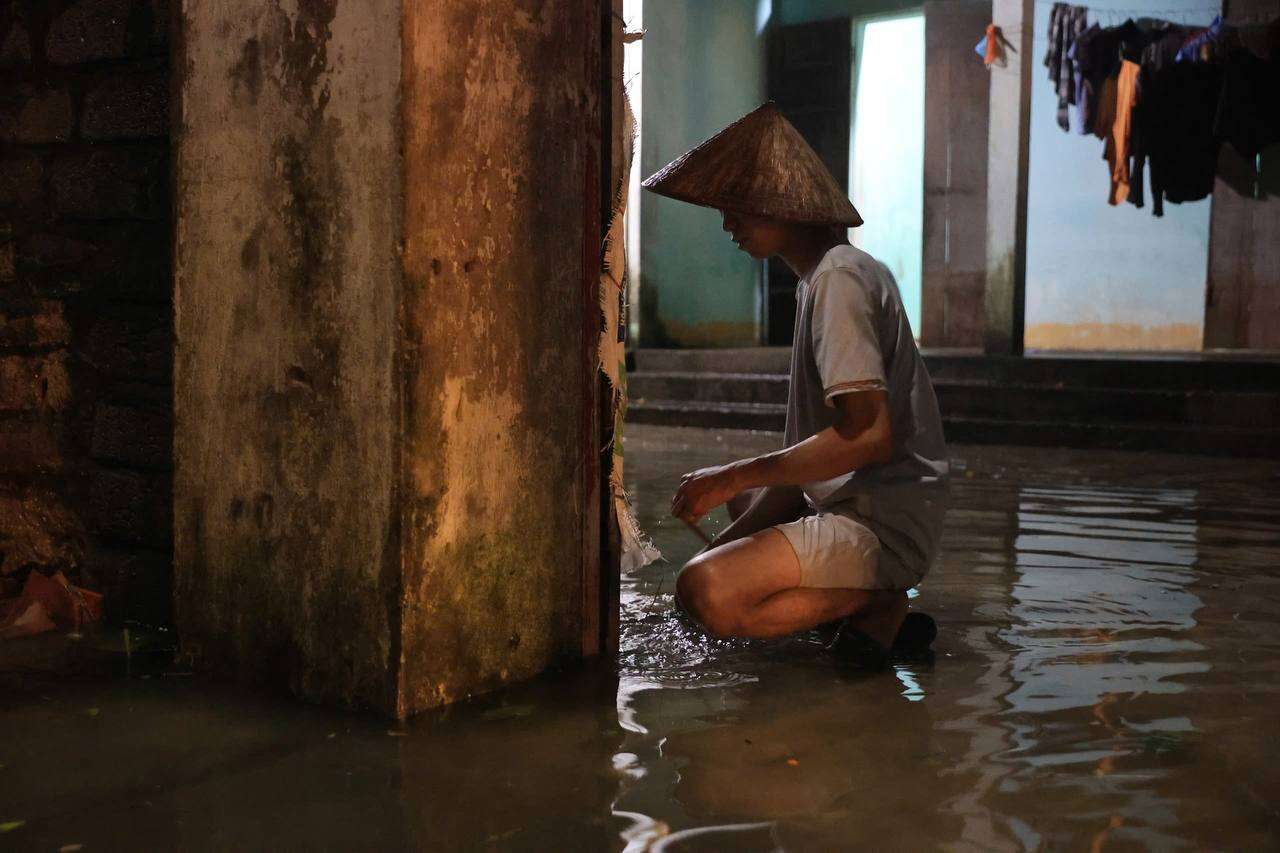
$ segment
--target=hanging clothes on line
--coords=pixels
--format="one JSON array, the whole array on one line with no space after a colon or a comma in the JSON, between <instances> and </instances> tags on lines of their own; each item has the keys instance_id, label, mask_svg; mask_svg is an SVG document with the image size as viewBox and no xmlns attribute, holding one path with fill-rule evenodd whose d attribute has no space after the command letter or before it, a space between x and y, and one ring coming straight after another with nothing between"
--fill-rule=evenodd
<instances>
[{"instance_id":1,"label":"hanging clothes on line","mask_svg":"<svg viewBox=\"0 0 1280 853\"><path fill-rule=\"evenodd\" d=\"M1138 99L1135 112L1134 172L1141 187L1143 168L1150 168L1148 183L1154 216L1163 216L1163 202L1182 203L1204 199L1213 191L1220 141L1212 128L1222 88L1222 67L1216 64L1176 62L1178 53L1195 35L1183 27L1169 26L1161 37L1146 48L1142 57ZM1140 195L1135 203L1142 207Z\"/></svg>"},{"instance_id":2,"label":"hanging clothes on line","mask_svg":"<svg viewBox=\"0 0 1280 853\"><path fill-rule=\"evenodd\" d=\"M1223 65L1222 91L1214 118L1214 133L1246 158L1254 158L1264 149L1280 142L1280 18L1270 24L1230 28L1221 38L1216 57Z\"/></svg>"},{"instance_id":3,"label":"hanging clothes on line","mask_svg":"<svg viewBox=\"0 0 1280 853\"><path fill-rule=\"evenodd\" d=\"M1072 46L1081 81L1077 101L1078 129L1081 134L1091 133L1103 140L1110 134L1115 115L1116 81L1119 73L1122 51L1127 44L1134 47L1123 51L1135 62L1140 56L1142 31L1130 20L1117 27L1101 28L1095 25L1087 30ZM1098 117L1100 108L1104 118Z\"/></svg>"},{"instance_id":4,"label":"hanging clothes on line","mask_svg":"<svg viewBox=\"0 0 1280 853\"><path fill-rule=\"evenodd\" d=\"M1065 131L1070 128L1069 106L1076 104L1076 77L1074 63L1070 55L1070 49L1078 37L1085 32L1087 25L1088 8L1059 2L1051 8L1049 31L1049 45L1044 61L1050 80L1054 85L1059 97L1057 119L1058 125Z\"/></svg>"},{"instance_id":5,"label":"hanging clothes on line","mask_svg":"<svg viewBox=\"0 0 1280 853\"><path fill-rule=\"evenodd\" d=\"M1076 112L1077 119L1075 123L1077 131L1083 135L1091 133L1093 129L1093 119L1096 112L1096 89L1085 71L1093 44L1104 31L1098 24L1094 23L1087 28L1068 49L1068 56L1073 63Z\"/></svg>"},{"instance_id":6,"label":"hanging clothes on line","mask_svg":"<svg viewBox=\"0 0 1280 853\"><path fill-rule=\"evenodd\" d=\"M1208 56L1207 51L1211 50L1212 44L1218 41L1223 34L1224 27L1223 18L1219 15L1214 18L1209 27L1190 37L1178 50L1175 58L1175 62L1193 62L1202 58L1202 51L1206 51L1204 59Z\"/></svg>"},{"instance_id":7,"label":"hanging clothes on line","mask_svg":"<svg viewBox=\"0 0 1280 853\"><path fill-rule=\"evenodd\" d=\"M1045 63L1058 100L1057 125L1102 138L1109 171L1108 202L1114 206L1126 200L1142 208L1149 196L1154 216L1163 216L1164 202L1179 203L1201 200L1211 194L1216 182L1221 145L1226 142L1244 157L1257 159L1260 150L1280 142L1280 18L1263 25L1241 27L1216 16L1209 27L1191 27L1145 17L1107 28L1088 21L1088 8L1059 2L1051 7Z\"/></svg>"},{"instance_id":8,"label":"hanging clothes on line","mask_svg":"<svg viewBox=\"0 0 1280 853\"><path fill-rule=\"evenodd\" d=\"M1132 191L1131 152L1133 106L1137 95L1137 85L1140 69L1137 63L1122 59L1114 87L1115 99L1109 132L1104 141L1104 157L1110 166L1111 182L1108 200L1111 205L1117 205L1128 199Z\"/></svg>"},{"instance_id":9,"label":"hanging clothes on line","mask_svg":"<svg viewBox=\"0 0 1280 853\"><path fill-rule=\"evenodd\" d=\"M1260 199L1267 194L1261 172L1261 152L1268 147L1280 144L1280 45L1280 19L1268 26L1238 27L1224 39L1223 52L1228 57L1223 67L1222 90L1214 120L1214 134L1239 154L1239 158L1221 158L1220 176L1240 194Z\"/></svg>"}]
</instances>

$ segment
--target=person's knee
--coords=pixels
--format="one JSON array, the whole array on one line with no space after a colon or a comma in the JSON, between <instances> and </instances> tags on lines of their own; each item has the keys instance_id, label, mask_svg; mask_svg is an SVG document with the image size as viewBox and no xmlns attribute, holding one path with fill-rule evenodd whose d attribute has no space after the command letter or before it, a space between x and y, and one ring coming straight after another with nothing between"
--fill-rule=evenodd
<instances>
[{"instance_id":1,"label":"person's knee","mask_svg":"<svg viewBox=\"0 0 1280 853\"><path fill-rule=\"evenodd\" d=\"M737 620L731 599L726 593L723 583L717 583L715 567L709 561L693 560L677 576L677 594L685 610L702 624L709 634L719 637L732 636L735 632Z\"/></svg>"}]
</instances>

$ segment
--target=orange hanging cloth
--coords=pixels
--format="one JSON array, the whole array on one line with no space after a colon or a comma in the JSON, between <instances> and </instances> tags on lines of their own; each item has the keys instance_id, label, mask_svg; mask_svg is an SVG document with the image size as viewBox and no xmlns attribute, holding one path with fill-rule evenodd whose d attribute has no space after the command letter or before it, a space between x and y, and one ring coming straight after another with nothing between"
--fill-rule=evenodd
<instances>
[{"instance_id":1,"label":"orange hanging cloth","mask_svg":"<svg viewBox=\"0 0 1280 853\"><path fill-rule=\"evenodd\" d=\"M1003 58L1003 50L1002 46L1003 36L999 27L990 23L986 28L985 49L983 57L984 65L989 67Z\"/></svg>"},{"instance_id":2,"label":"orange hanging cloth","mask_svg":"<svg viewBox=\"0 0 1280 853\"><path fill-rule=\"evenodd\" d=\"M1006 64L1005 47L1006 43L1000 27L990 23L986 28L984 37L975 46L975 52L983 58L984 66L990 68L993 64L1004 68Z\"/></svg>"}]
</instances>

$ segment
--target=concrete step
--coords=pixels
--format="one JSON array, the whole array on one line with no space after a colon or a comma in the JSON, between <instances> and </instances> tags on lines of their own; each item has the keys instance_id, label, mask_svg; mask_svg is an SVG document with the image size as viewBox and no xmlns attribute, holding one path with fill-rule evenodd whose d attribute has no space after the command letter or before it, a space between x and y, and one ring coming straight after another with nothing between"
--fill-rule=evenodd
<instances>
[{"instance_id":1,"label":"concrete step","mask_svg":"<svg viewBox=\"0 0 1280 853\"><path fill-rule=\"evenodd\" d=\"M1026 385L1044 387L1129 389L1185 391L1200 390L1217 392L1234 391L1274 392L1280 388L1280 358L1258 354L1228 356L1219 354L1154 355L1034 354L1021 358L992 356L963 352L926 350L923 354L931 377L935 380L983 381L1005 385Z\"/></svg>"},{"instance_id":2,"label":"concrete step","mask_svg":"<svg viewBox=\"0 0 1280 853\"><path fill-rule=\"evenodd\" d=\"M627 382L628 394L633 399L692 400L715 402L786 404L790 376L783 374L720 373L675 371L640 371L629 375Z\"/></svg>"},{"instance_id":3,"label":"concrete step","mask_svg":"<svg viewBox=\"0 0 1280 853\"><path fill-rule=\"evenodd\" d=\"M983 380L959 380L939 378L933 382L943 416L1016 421L1062 423L1142 423L1151 425L1216 426L1256 429L1267 426L1280 427L1280 391L1254 392L1128 388L1077 388L1015 384L1003 385Z\"/></svg>"},{"instance_id":4,"label":"concrete step","mask_svg":"<svg viewBox=\"0 0 1280 853\"><path fill-rule=\"evenodd\" d=\"M1042 421L1017 421L960 417L944 417L944 432L948 442L962 443L1109 449L1148 450L1227 456L1280 458L1280 432L1273 429L1252 429L1227 427L1183 426L1167 424L1099 422L1089 424Z\"/></svg>"},{"instance_id":5,"label":"concrete step","mask_svg":"<svg viewBox=\"0 0 1280 853\"><path fill-rule=\"evenodd\" d=\"M643 348L635 351L635 368L637 372L707 372L725 374L776 374L789 375L791 351L790 347L754 347L726 349L657 349Z\"/></svg>"},{"instance_id":6,"label":"concrete step","mask_svg":"<svg viewBox=\"0 0 1280 853\"><path fill-rule=\"evenodd\" d=\"M963 443L1171 451L1212 455L1249 456L1280 459L1280 430L1239 427L1116 422L1066 423L1059 421L1014 420L943 415L944 434L949 442ZM672 400L640 400L628 404L627 422L725 429L742 429L781 432L785 425L785 406L774 404L726 403Z\"/></svg>"},{"instance_id":7,"label":"concrete step","mask_svg":"<svg viewBox=\"0 0 1280 853\"><path fill-rule=\"evenodd\" d=\"M1100 421L1190 424L1252 428L1265 424L1280 425L1280 393L1166 390L1134 388L1075 388L1018 384L1003 385L984 380L938 378L933 381L942 415L995 420L1080 423ZM789 379L784 375L762 374L641 371L628 376L628 391L632 400L653 400L785 404Z\"/></svg>"},{"instance_id":8,"label":"concrete step","mask_svg":"<svg viewBox=\"0 0 1280 853\"><path fill-rule=\"evenodd\" d=\"M637 423L701 427L708 428L760 430L782 432L785 425L785 404L716 402L654 399L633 399L628 402L626 418L628 422Z\"/></svg>"},{"instance_id":9,"label":"concrete step","mask_svg":"<svg viewBox=\"0 0 1280 853\"><path fill-rule=\"evenodd\" d=\"M1080 356L1032 356L1024 359L989 357L966 351L925 352L949 441L1056 446L1143 449L1280 458L1280 359L1260 355L1244 357ZM780 431L784 428L790 353L786 347L728 350L639 350L636 371L628 376L630 403L628 420L643 423Z\"/></svg>"}]
</instances>

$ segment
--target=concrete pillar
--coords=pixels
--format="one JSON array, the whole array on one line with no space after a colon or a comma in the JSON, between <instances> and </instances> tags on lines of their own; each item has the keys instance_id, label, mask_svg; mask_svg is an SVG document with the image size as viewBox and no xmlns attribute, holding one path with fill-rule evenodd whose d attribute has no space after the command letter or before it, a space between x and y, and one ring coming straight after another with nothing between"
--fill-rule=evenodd
<instances>
[{"instance_id":1,"label":"concrete pillar","mask_svg":"<svg viewBox=\"0 0 1280 853\"><path fill-rule=\"evenodd\" d=\"M1280 147L1272 146L1252 161L1241 156L1228 142L1223 144L1220 152L1218 174L1212 194L1204 330L1204 348L1280 350ZM1232 0L1222 8L1228 20L1267 20L1276 10L1267 0Z\"/></svg>"},{"instance_id":2,"label":"concrete pillar","mask_svg":"<svg viewBox=\"0 0 1280 853\"><path fill-rule=\"evenodd\" d=\"M536 673L555 660L590 652L598 642L598 602L586 603L599 581L599 471L595 410L600 171L601 17L597 0L368 0L363 3L185 0L180 15L176 113L175 618L184 651L205 668L285 684L306 698L405 715Z\"/></svg>"},{"instance_id":3,"label":"concrete pillar","mask_svg":"<svg viewBox=\"0 0 1280 853\"><path fill-rule=\"evenodd\" d=\"M990 87L987 186L987 215L984 350L990 354L1022 355L1023 350L1026 262L1026 238L1033 30L1035 22L1034 0L993 0L992 21L999 26L1011 45L1007 50L1008 62L1004 67L992 66Z\"/></svg>"},{"instance_id":4,"label":"concrete pillar","mask_svg":"<svg viewBox=\"0 0 1280 853\"><path fill-rule=\"evenodd\" d=\"M1212 197L1203 344L1205 349L1280 350L1280 148L1265 149L1255 163L1242 158L1229 144L1223 144L1219 158L1219 169Z\"/></svg>"},{"instance_id":5,"label":"concrete pillar","mask_svg":"<svg viewBox=\"0 0 1280 853\"><path fill-rule=\"evenodd\" d=\"M931 0L925 3L925 92L922 302L921 342L926 347L976 347L982 345L985 322L987 153L990 88L989 73L973 52L974 32L981 32L991 20L991 0Z\"/></svg>"}]
</instances>

